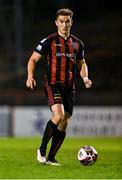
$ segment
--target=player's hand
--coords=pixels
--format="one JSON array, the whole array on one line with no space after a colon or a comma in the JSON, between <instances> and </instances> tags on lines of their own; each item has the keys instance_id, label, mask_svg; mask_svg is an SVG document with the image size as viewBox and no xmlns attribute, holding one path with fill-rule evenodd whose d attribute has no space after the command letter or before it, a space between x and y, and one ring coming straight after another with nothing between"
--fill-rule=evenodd
<instances>
[{"instance_id":1,"label":"player's hand","mask_svg":"<svg viewBox=\"0 0 122 180\"><path fill-rule=\"evenodd\" d=\"M90 79L86 78L83 79L83 80L86 87L86 88L90 88L92 84L92 81Z\"/></svg>"},{"instance_id":2,"label":"player's hand","mask_svg":"<svg viewBox=\"0 0 122 180\"><path fill-rule=\"evenodd\" d=\"M36 85L36 82L34 78L30 77L29 76L26 82L27 89L28 88L29 88L33 90Z\"/></svg>"}]
</instances>

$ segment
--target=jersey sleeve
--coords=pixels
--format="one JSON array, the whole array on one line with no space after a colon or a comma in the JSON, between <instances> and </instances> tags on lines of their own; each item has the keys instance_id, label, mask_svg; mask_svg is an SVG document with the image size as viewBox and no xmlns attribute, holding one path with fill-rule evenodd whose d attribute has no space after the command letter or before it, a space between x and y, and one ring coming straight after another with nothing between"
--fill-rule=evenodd
<instances>
[{"instance_id":1,"label":"jersey sleeve","mask_svg":"<svg viewBox=\"0 0 122 180\"><path fill-rule=\"evenodd\" d=\"M40 41L35 50L36 52L42 55L46 55L44 54L48 53L49 49L49 42L48 38L44 38L44 39Z\"/></svg>"},{"instance_id":2,"label":"jersey sleeve","mask_svg":"<svg viewBox=\"0 0 122 180\"><path fill-rule=\"evenodd\" d=\"M79 60L83 60L84 58L84 45L82 41L79 41L79 48L77 54L77 58L78 62Z\"/></svg>"}]
</instances>

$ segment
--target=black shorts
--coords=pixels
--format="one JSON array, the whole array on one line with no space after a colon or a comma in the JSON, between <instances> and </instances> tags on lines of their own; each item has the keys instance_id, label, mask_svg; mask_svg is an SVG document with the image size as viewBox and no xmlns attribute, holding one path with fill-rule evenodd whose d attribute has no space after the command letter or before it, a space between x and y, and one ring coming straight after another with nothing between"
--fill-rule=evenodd
<instances>
[{"instance_id":1,"label":"black shorts","mask_svg":"<svg viewBox=\"0 0 122 180\"><path fill-rule=\"evenodd\" d=\"M51 85L45 86L45 91L48 98L48 100L50 107L55 104L63 104L65 112L71 113L69 114L72 115L73 111L73 107L74 101L75 91L72 87L68 86L60 85L61 84L57 84L55 85Z\"/></svg>"}]
</instances>

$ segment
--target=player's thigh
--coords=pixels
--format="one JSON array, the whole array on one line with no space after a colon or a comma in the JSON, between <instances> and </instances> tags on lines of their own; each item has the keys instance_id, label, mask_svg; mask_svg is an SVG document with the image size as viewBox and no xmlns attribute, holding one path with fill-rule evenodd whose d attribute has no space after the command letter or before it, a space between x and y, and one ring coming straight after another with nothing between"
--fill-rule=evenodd
<instances>
[{"instance_id":1,"label":"player's thigh","mask_svg":"<svg viewBox=\"0 0 122 180\"><path fill-rule=\"evenodd\" d=\"M53 114L54 115L61 114L59 115L64 116L64 109L63 104L55 104L51 106L51 110Z\"/></svg>"},{"instance_id":2,"label":"player's thigh","mask_svg":"<svg viewBox=\"0 0 122 180\"><path fill-rule=\"evenodd\" d=\"M72 116L73 112L74 100L74 95L75 97L74 93L75 94L74 90L69 91L67 93L67 91L63 93L63 102L65 114L65 118L70 118L68 117Z\"/></svg>"}]
</instances>

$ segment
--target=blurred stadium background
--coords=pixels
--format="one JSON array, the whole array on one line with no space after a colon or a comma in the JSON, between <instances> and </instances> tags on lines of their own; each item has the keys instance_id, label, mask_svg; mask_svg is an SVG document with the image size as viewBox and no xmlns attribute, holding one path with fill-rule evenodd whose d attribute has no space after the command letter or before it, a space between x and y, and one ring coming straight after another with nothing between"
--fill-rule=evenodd
<instances>
[{"instance_id":1,"label":"blurred stadium background","mask_svg":"<svg viewBox=\"0 0 122 180\"><path fill-rule=\"evenodd\" d=\"M0 0L0 40L1 44L0 49L0 136L25 135L36 135L43 132L45 122L50 114L49 110L47 107L47 100L44 93L42 81L43 71L43 61L37 64L36 79L37 77L37 88L33 91L27 90L25 86L27 71L26 73L26 68L29 57L39 41L56 30L54 22L55 18L55 13L58 9L66 7L71 8L74 12L74 24L72 28L72 33L82 39L85 45L85 52L86 59L89 69L89 76L93 82L92 89L86 90L77 72L75 111L74 118L76 123L71 125L72 133L70 130L68 134L75 135L122 135L121 129L122 121L122 52L121 54L122 40L121 36L122 26L121 17L122 13L120 4L116 1L112 2L103 0L98 1L96 0L77 1L73 0L47 0L43 1L37 0ZM82 126L83 122L87 120L86 127ZM81 120L81 127L79 131L77 124L80 123Z\"/></svg>"}]
</instances>

